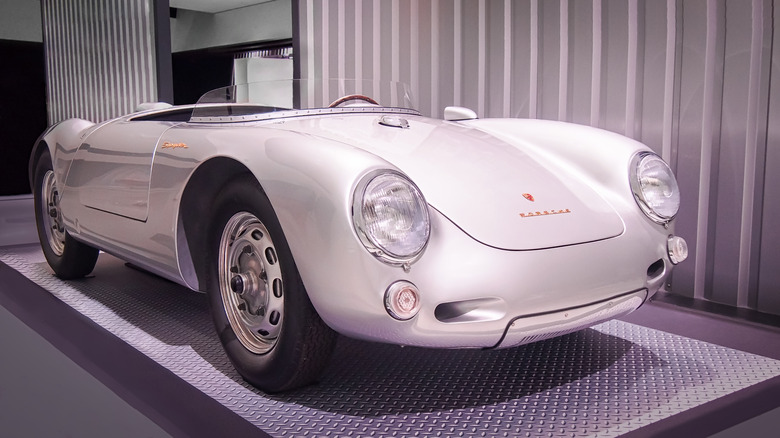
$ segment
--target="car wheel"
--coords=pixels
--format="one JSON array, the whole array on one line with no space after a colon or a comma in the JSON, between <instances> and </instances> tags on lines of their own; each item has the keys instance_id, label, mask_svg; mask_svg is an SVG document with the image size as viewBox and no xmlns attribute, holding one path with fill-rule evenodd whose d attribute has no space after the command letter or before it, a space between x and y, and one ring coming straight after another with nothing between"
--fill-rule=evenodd
<instances>
[{"instance_id":1,"label":"car wheel","mask_svg":"<svg viewBox=\"0 0 780 438\"><path fill-rule=\"evenodd\" d=\"M74 239L64 228L62 214L60 208L60 196L50 156L47 150L39 158L36 164L34 174L34 197L36 224L43 253L48 263L58 277L64 279L71 279L84 277L93 270L99 254L98 250Z\"/></svg>"},{"instance_id":2,"label":"car wheel","mask_svg":"<svg viewBox=\"0 0 780 438\"><path fill-rule=\"evenodd\" d=\"M285 238L270 202L254 178L241 178L222 190L214 204L217 214L211 231L213 269L210 278L209 293L213 319L223 347L235 367L246 381L267 392L279 392L306 385L316 380L327 363L334 346L336 335L319 317L308 298Z\"/></svg>"}]
</instances>

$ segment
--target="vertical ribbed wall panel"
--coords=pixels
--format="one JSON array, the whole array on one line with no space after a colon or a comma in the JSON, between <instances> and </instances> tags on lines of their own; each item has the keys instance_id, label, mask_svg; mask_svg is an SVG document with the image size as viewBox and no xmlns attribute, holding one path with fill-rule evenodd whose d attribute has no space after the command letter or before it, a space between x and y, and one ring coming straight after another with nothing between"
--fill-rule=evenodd
<instances>
[{"instance_id":1,"label":"vertical ribbed wall panel","mask_svg":"<svg viewBox=\"0 0 780 438\"><path fill-rule=\"evenodd\" d=\"M387 0L347 0L329 1L299 0L302 77L330 77L354 72L367 78L410 82L421 112L440 117L445 105L471 106L482 117L526 117L564 120L596 126L636 138L660 153L675 167L684 197L676 231L689 241L692 257L676 269L672 292L780 315L780 232L775 231L780 209L780 194L774 174L767 169L780 167L780 130L777 126L780 102L768 93L779 86L780 46L775 28L780 0L631 0L553 1L531 0L463 0L443 1ZM353 20L360 25L344 26L345 20Z\"/></svg>"},{"instance_id":2,"label":"vertical ribbed wall panel","mask_svg":"<svg viewBox=\"0 0 780 438\"><path fill-rule=\"evenodd\" d=\"M72 117L77 117L99 122L133 111L139 103L157 100L156 55L154 45L154 0L110 0L97 2L86 0L60 1L42 0L44 42L47 64L47 80L49 119L50 124Z\"/></svg>"}]
</instances>

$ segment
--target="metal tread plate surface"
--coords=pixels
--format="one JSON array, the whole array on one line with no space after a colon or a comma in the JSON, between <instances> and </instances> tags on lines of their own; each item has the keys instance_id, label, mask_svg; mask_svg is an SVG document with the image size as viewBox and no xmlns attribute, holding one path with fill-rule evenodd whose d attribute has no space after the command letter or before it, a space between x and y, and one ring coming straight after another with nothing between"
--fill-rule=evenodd
<instances>
[{"instance_id":1,"label":"metal tread plate surface","mask_svg":"<svg viewBox=\"0 0 780 438\"><path fill-rule=\"evenodd\" d=\"M55 278L38 250L31 248L0 249L0 260L181 378L272 436L567 436L618 436L779 375L780 361L620 321L612 321L569 335L505 350L437 350L368 343L342 337L319 384L280 395L267 395L245 383L232 368L213 330L206 297L159 278L128 268L121 260L102 254L92 277L67 283Z\"/></svg>"}]
</instances>

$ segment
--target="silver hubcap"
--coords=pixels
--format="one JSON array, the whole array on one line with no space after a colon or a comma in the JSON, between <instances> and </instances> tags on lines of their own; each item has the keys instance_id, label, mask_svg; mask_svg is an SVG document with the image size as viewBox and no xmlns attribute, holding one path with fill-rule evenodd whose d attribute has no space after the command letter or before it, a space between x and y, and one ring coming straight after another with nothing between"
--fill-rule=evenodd
<instances>
[{"instance_id":1,"label":"silver hubcap","mask_svg":"<svg viewBox=\"0 0 780 438\"><path fill-rule=\"evenodd\" d=\"M229 322L239 340L248 350L258 354L266 353L272 349L278 340L284 314L284 286L282 281L281 268L275 247L265 226L256 216L247 212L240 212L231 217L224 229L221 237L219 249L219 275L220 293Z\"/></svg>"},{"instance_id":2,"label":"silver hubcap","mask_svg":"<svg viewBox=\"0 0 780 438\"><path fill-rule=\"evenodd\" d=\"M60 200L58 191L56 187L54 172L49 169L44 176L42 187L42 196L41 215L49 247L58 256L62 256L65 245L65 230L63 225L59 202Z\"/></svg>"}]
</instances>

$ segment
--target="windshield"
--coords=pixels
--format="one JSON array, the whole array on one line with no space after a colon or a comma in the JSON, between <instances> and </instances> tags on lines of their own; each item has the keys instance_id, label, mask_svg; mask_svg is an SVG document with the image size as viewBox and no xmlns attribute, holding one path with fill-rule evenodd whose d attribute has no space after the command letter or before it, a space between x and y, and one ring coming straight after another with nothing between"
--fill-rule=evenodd
<instances>
[{"instance_id":1,"label":"windshield","mask_svg":"<svg viewBox=\"0 0 780 438\"><path fill-rule=\"evenodd\" d=\"M205 93L198 101L192 115L193 122L256 120L284 115L275 113L283 111L296 111L295 115L304 115L325 112L386 112L390 110L404 110L408 112L413 106L409 87L403 83L361 80L331 79L327 80L313 79L302 79L298 80L276 80L234 85L216 89Z\"/></svg>"}]
</instances>

